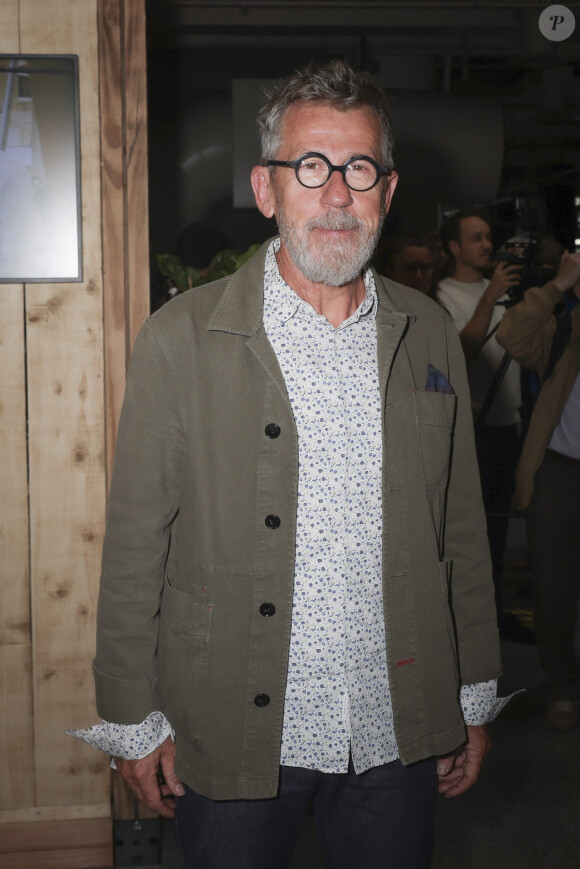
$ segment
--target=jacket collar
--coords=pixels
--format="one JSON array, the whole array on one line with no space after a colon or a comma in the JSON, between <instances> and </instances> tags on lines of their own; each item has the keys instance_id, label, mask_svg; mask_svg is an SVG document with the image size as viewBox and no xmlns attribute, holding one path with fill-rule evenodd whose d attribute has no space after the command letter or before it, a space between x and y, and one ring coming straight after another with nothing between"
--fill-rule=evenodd
<instances>
[{"instance_id":1,"label":"jacket collar","mask_svg":"<svg viewBox=\"0 0 580 869\"><path fill-rule=\"evenodd\" d=\"M263 326L263 293L265 260L267 251L272 239L268 239L254 255L236 272L225 280L225 289L207 327L209 331L221 331L248 336L255 335ZM407 303L402 287L390 280L381 276L373 269L378 298L378 306L376 318L377 325L393 325L402 321L414 322L416 318L414 313Z\"/></svg>"}]
</instances>

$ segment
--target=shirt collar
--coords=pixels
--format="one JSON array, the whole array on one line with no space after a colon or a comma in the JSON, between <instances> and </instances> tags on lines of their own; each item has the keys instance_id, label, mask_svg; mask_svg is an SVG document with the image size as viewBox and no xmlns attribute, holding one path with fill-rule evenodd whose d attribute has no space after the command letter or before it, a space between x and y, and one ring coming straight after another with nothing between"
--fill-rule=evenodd
<instances>
[{"instance_id":1,"label":"shirt collar","mask_svg":"<svg viewBox=\"0 0 580 869\"><path fill-rule=\"evenodd\" d=\"M280 274L277 261L276 254L280 247L280 239L276 238L271 242L266 255L264 273L264 328L268 331L281 326L293 317L298 317L306 319L321 317L309 303L299 297L284 280ZM370 268L364 272L365 296L360 305L352 315L340 325L339 330L358 321L363 317L369 317L375 320L378 300L374 278Z\"/></svg>"}]
</instances>

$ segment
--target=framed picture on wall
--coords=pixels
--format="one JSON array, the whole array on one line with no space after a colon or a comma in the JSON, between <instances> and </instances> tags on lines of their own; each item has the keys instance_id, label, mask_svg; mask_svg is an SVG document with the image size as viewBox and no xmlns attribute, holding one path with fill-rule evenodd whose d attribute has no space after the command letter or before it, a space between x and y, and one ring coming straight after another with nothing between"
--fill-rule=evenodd
<instances>
[{"instance_id":1,"label":"framed picture on wall","mask_svg":"<svg viewBox=\"0 0 580 869\"><path fill-rule=\"evenodd\" d=\"M34 55L0 55L0 283L61 282L82 281L79 109L78 60L76 56Z\"/></svg>"}]
</instances>

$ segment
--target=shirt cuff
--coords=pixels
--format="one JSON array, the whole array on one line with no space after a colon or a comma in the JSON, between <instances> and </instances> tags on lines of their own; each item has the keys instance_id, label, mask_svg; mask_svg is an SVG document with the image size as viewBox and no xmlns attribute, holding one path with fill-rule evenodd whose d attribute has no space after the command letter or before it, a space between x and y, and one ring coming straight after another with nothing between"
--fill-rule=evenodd
<instances>
[{"instance_id":1,"label":"shirt cuff","mask_svg":"<svg viewBox=\"0 0 580 869\"><path fill-rule=\"evenodd\" d=\"M514 695L521 692L515 692L507 697L497 698L497 679L461 686L459 699L463 714L465 724L469 726L481 726L489 723L495 719Z\"/></svg>"},{"instance_id":2,"label":"shirt cuff","mask_svg":"<svg viewBox=\"0 0 580 869\"><path fill-rule=\"evenodd\" d=\"M169 735L174 740L174 730L161 711L152 712L141 724L122 725L105 721L88 729L76 729L66 730L67 734L84 741L90 745L115 757L131 760L139 759L151 753L163 743Z\"/></svg>"}]
</instances>

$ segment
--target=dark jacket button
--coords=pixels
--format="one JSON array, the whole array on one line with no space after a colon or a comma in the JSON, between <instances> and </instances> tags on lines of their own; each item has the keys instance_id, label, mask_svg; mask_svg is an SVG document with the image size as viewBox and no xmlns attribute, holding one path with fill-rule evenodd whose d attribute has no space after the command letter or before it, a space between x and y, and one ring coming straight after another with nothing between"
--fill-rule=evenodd
<instances>
[{"instance_id":1,"label":"dark jacket button","mask_svg":"<svg viewBox=\"0 0 580 869\"><path fill-rule=\"evenodd\" d=\"M254 699L254 704L261 708L266 707L270 702L270 697L266 694L258 694Z\"/></svg>"},{"instance_id":2,"label":"dark jacket button","mask_svg":"<svg viewBox=\"0 0 580 869\"><path fill-rule=\"evenodd\" d=\"M281 524L281 520L278 516L273 514L269 514L265 519L266 526L270 529L275 529L279 528Z\"/></svg>"},{"instance_id":3,"label":"dark jacket button","mask_svg":"<svg viewBox=\"0 0 580 869\"><path fill-rule=\"evenodd\" d=\"M265 433L267 437L273 439L278 438L281 432L280 426L274 423L269 423L265 428Z\"/></svg>"},{"instance_id":4,"label":"dark jacket button","mask_svg":"<svg viewBox=\"0 0 580 869\"><path fill-rule=\"evenodd\" d=\"M259 610L262 616L266 617L270 617L274 615L276 610L275 605L269 602L265 602L260 606Z\"/></svg>"}]
</instances>

